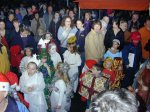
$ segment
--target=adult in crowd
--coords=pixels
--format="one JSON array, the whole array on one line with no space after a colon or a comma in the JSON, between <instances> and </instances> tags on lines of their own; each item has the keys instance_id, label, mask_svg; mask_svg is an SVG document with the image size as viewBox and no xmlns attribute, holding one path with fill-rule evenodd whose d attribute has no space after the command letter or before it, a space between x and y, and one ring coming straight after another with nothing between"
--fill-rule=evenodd
<instances>
[{"instance_id":1,"label":"adult in crowd","mask_svg":"<svg viewBox=\"0 0 150 112\"><path fill-rule=\"evenodd\" d=\"M90 32L92 27L91 14L90 12L86 12L84 16L84 27L87 32Z\"/></svg>"},{"instance_id":2,"label":"adult in crowd","mask_svg":"<svg viewBox=\"0 0 150 112\"><path fill-rule=\"evenodd\" d=\"M98 62L102 59L105 51L104 41L104 37L100 31L100 30L102 26L100 21L94 21L92 27L92 29L86 37L85 42L85 52L86 60L91 59L96 60Z\"/></svg>"},{"instance_id":3,"label":"adult in crowd","mask_svg":"<svg viewBox=\"0 0 150 112\"><path fill-rule=\"evenodd\" d=\"M74 25L74 23L73 23L71 18L69 16L65 16L67 17L64 17L58 30L58 35L57 33L58 38L60 41L60 49L61 57L62 55L65 51L67 48L67 44L68 38L76 34L77 30L77 29Z\"/></svg>"},{"instance_id":4,"label":"adult in crowd","mask_svg":"<svg viewBox=\"0 0 150 112\"><path fill-rule=\"evenodd\" d=\"M85 29L84 26L84 24L82 20L78 19L76 22L76 27L77 25L78 30L76 34L77 41L76 42L77 48L79 53L81 57L82 62L81 65L81 71L84 65L85 59L85 48L84 50L85 43L85 39L88 33Z\"/></svg>"},{"instance_id":5,"label":"adult in crowd","mask_svg":"<svg viewBox=\"0 0 150 112\"><path fill-rule=\"evenodd\" d=\"M124 43L124 35L123 31L119 28L119 19L114 19L112 23L112 29L108 30L107 31L105 35L104 44L106 49L110 48L112 45L113 39L118 39L120 41L120 45L119 50L122 50Z\"/></svg>"},{"instance_id":6,"label":"adult in crowd","mask_svg":"<svg viewBox=\"0 0 150 112\"><path fill-rule=\"evenodd\" d=\"M52 6L49 5L47 8L47 11L43 16L44 21L46 25L46 30L48 30L53 17L53 10Z\"/></svg>"},{"instance_id":7,"label":"adult in crowd","mask_svg":"<svg viewBox=\"0 0 150 112\"><path fill-rule=\"evenodd\" d=\"M27 26L31 26L31 21L34 17L31 7L28 7L27 9L27 13L24 17L22 23L23 24Z\"/></svg>"},{"instance_id":8,"label":"adult in crowd","mask_svg":"<svg viewBox=\"0 0 150 112\"><path fill-rule=\"evenodd\" d=\"M10 12L8 15L8 20L6 22L6 29L9 30L13 30L14 29L13 24L13 20L15 16L14 17L14 13Z\"/></svg>"},{"instance_id":9,"label":"adult in crowd","mask_svg":"<svg viewBox=\"0 0 150 112\"><path fill-rule=\"evenodd\" d=\"M17 8L15 10L15 17L20 21L18 22L22 23L22 20L23 18L20 12L20 10L21 9Z\"/></svg>"},{"instance_id":10,"label":"adult in crowd","mask_svg":"<svg viewBox=\"0 0 150 112\"><path fill-rule=\"evenodd\" d=\"M138 26L136 27L140 28L139 15L137 12L134 12L132 15L132 17L130 21L128 21L128 28L130 31L133 26Z\"/></svg>"},{"instance_id":11,"label":"adult in crowd","mask_svg":"<svg viewBox=\"0 0 150 112\"><path fill-rule=\"evenodd\" d=\"M46 26L44 22L43 18L40 18L39 13L35 13L34 18L31 22L31 29L34 35L36 43L37 42L39 41L39 38L37 38L38 34L38 29L41 28L45 31L46 31Z\"/></svg>"},{"instance_id":12,"label":"adult in crowd","mask_svg":"<svg viewBox=\"0 0 150 112\"><path fill-rule=\"evenodd\" d=\"M141 35L142 51L142 55L144 59L148 59L149 57L149 52L144 49L144 48L146 44L150 38L150 16L148 17L147 17L145 22L144 27L142 27L139 31Z\"/></svg>"},{"instance_id":13,"label":"adult in crowd","mask_svg":"<svg viewBox=\"0 0 150 112\"><path fill-rule=\"evenodd\" d=\"M57 47L59 45L59 41L57 36L58 30L59 27L61 22L60 13L56 11L52 20L49 27L49 31L52 35L52 36L55 40L57 43Z\"/></svg>"}]
</instances>

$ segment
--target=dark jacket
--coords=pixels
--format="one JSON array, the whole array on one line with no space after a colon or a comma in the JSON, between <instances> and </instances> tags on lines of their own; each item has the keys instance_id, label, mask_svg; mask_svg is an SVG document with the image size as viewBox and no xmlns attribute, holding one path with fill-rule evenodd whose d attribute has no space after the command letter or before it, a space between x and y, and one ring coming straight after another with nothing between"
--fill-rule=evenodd
<instances>
[{"instance_id":1,"label":"dark jacket","mask_svg":"<svg viewBox=\"0 0 150 112\"><path fill-rule=\"evenodd\" d=\"M129 65L129 58L128 60L129 53L133 53L135 56L134 55L134 60L132 61L134 61L132 69L133 67L134 71L137 71L139 68L140 63L142 59L142 52L141 47L141 43L140 43L136 46L135 46L131 43L129 43L125 45L122 51L122 56L123 60L124 64L123 62L124 66Z\"/></svg>"},{"instance_id":2,"label":"dark jacket","mask_svg":"<svg viewBox=\"0 0 150 112\"><path fill-rule=\"evenodd\" d=\"M76 42L78 49L79 52L84 52L86 50L84 49L85 43L85 39L88 33L85 29L82 31L78 30L76 34L77 41Z\"/></svg>"},{"instance_id":3,"label":"dark jacket","mask_svg":"<svg viewBox=\"0 0 150 112\"><path fill-rule=\"evenodd\" d=\"M107 31L105 35L104 41L105 49L106 47L106 51L107 49L112 47L112 44L114 39L118 39L120 41L120 45L119 50L122 50L124 45L124 34L122 30L121 30L116 34L118 35L115 35L113 29L111 29Z\"/></svg>"}]
</instances>

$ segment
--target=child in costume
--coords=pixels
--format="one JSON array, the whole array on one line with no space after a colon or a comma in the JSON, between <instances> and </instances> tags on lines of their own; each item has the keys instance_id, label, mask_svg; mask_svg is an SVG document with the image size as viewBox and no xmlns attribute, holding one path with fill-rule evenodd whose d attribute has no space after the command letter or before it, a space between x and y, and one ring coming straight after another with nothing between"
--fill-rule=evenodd
<instances>
[{"instance_id":1,"label":"child in costume","mask_svg":"<svg viewBox=\"0 0 150 112\"><path fill-rule=\"evenodd\" d=\"M18 45L13 45L15 46L11 46L10 51L10 58L11 62L10 60L11 64L11 71L17 74L18 76L19 74L18 75L19 72L19 66L21 61L23 57L23 53L20 51L22 50L20 46Z\"/></svg>"},{"instance_id":2,"label":"child in costume","mask_svg":"<svg viewBox=\"0 0 150 112\"><path fill-rule=\"evenodd\" d=\"M21 90L24 94L25 99L29 104L30 105L29 108L30 112L47 112L47 108L48 109L44 94L45 84L44 80L43 75L40 71L39 73L37 68L39 63L35 60L30 60L27 66L27 70L24 72L20 78L20 82L19 83Z\"/></svg>"},{"instance_id":3,"label":"child in costume","mask_svg":"<svg viewBox=\"0 0 150 112\"><path fill-rule=\"evenodd\" d=\"M0 89L0 94L1 98L0 107L0 112L29 112L25 106L21 103L20 102L15 100L15 99L8 95L8 92L10 87L8 79L6 78L4 74L0 73L0 86L1 84Z\"/></svg>"},{"instance_id":4,"label":"child in costume","mask_svg":"<svg viewBox=\"0 0 150 112\"><path fill-rule=\"evenodd\" d=\"M105 60L108 56L109 57L113 59L116 57L122 57L122 53L120 52L118 48L119 48L120 44L120 41L117 39L115 39L114 38L112 47L107 50L108 51L104 54L104 58Z\"/></svg>"},{"instance_id":5,"label":"child in costume","mask_svg":"<svg viewBox=\"0 0 150 112\"><path fill-rule=\"evenodd\" d=\"M27 47L25 49L25 55L22 59L19 67L20 68L20 72L23 73L27 68L28 61L32 58L32 52L33 48Z\"/></svg>"},{"instance_id":6,"label":"child in costume","mask_svg":"<svg viewBox=\"0 0 150 112\"><path fill-rule=\"evenodd\" d=\"M88 109L91 101L91 100L101 92L107 89L109 89L109 80L110 76L101 72L101 68L97 65L93 65L93 67L81 78L82 82L82 84L80 88L79 94L85 98L87 99L87 107Z\"/></svg>"},{"instance_id":7,"label":"child in costume","mask_svg":"<svg viewBox=\"0 0 150 112\"><path fill-rule=\"evenodd\" d=\"M113 69L113 60L112 59L108 57L108 58L105 59L103 65L104 68L102 72L106 74L110 75L110 82L109 82L111 86L113 83L114 83L116 75L115 77L115 73Z\"/></svg>"},{"instance_id":8,"label":"child in costume","mask_svg":"<svg viewBox=\"0 0 150 112\"><path fill-rule=\"evenodd\" d=\"M114 71L116 76L114 77L116 77L114 82L111 87L113 89L122 87L121 86L121 79L122 81L124 77L123 70L123 62L122 58L118 57L115 57L113 63L114 61L113 65L113 69Z\"/></svg>"},{"instance_id":9,"label":"child in costume","mask_svg":"<svg viewBox=\"0 0 150 112\"><path fill-rule=\"evenodd\" d=\"M131 41L133 41L125 45L122 51L122 55L124 68L124 71L126 75L125 76L122 83L122 87L127 88L127 87L132 85L134 77L134 76L137 72L139 69L140 63L142 60L142 54L141 41L140 43L141 39L141 36L139 32L132 32L131 35Z\"/></svg>"},{"instance_id":10,"label":"child in costume","mask_svg":"<svg viewBox=\"0 0 150 112\"><path fill-rule=\"evenodd\" d=\"M0 35L0 72L5 74L7 72L10 70L10 65L9 61L6 47L1 43L1 38L2 38Z\"/></svg>"},{"instance_id":11,"label":"child in costume","mask_svg":"<svg viewBox=\"0 0 150 112\"><path fill-rule=\"evenodd\" d=\"M79 88L79 92L81 92L81 88L83 83L82 80L81 80L84 75L86 75L87 71L88 73L90 69L96 64L98 63L94 60L87 60L86 59L85 64L82 70L82 75L81 73L79 81L80 87ZM84 103L86 100L86 98L82 96L81 95L81 99Z\"/></svg>"},{"instance_id":12,"label":"child in costume","mask_svg":"<svg viewBox=\"0 0 150 112\"><path fill-rule=\"evenodd\" d=\"M53 86L51 95L50 99L51 103L51 111L54 112L67 112L65 108L67 105L66 106L67 102L66 91L67 90L66 83L68 83L67 75L66 74L65 75L63 71L59 70L57 72L56 70L56 75L57 79Z\"/></svg>"},{"instance_id":13,"label":"child in costume","mask_svg":"<svg viewBox=\"0 0 150 112\"><path fill-rule=\"evenodd\" d=\"M50 101L49 103L50 95L49 86L50 88L50 86L55 73L55 69L52 61L46 50L46 48L42 48L41 50L41 54L40 52L39 57L41 61L38 67L40 68L38 70L43 73L44 81L46 85L45 90L44 88L44 92L48 106L50 106ZM48 111L50 111L50 107L49 107ZM46 46L41 46L44 47Z\"/></svg>"},{"instance_id":14,"label":"child in costume","mask_svg":"<svg viewBox=\"0 0 150 112\"><path fill-rule=\"evenodd\" d=\"M56 50L56 45L54 43L50 43L52 44L49 44L49 54L51 58L51 59L53 62L55 68L56 68L58 63L61 62L62 62L60 55Z\"/></svg>"},{"instance_id":15,"label":"child in costume","mask_svg":"<svg viewBox=\"0 0 150 112\"><path fill-rule=\"evenodd\" d=\"M68 72L69 78L73 88L73 91L76 92L78 84L78 79L79 75L78 68L81 64L81 58L79 54L77 52L77 48L75 42L76 44L76 38L77 37L73 36L69 38L68 41L68 51L67 49L63 55L64 59L64 63L65 63L69 64L70 68Z\"/></svg>"}]
</instances>

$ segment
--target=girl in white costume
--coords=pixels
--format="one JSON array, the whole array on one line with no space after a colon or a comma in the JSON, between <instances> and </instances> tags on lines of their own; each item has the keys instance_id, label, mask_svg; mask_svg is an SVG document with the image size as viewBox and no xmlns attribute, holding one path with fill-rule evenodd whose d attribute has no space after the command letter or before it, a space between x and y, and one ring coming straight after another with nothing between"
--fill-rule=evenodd
<instances>
[{"instance_id":1,"label":"girl in white costume","mask_svg":"<svg viewBox=\"0 0 150 112\"><path fill-rule=\"evenodd\" d=\"M27 55L23 57L20 64L19 68L21 73L23 73L27 68L28 61L32 58L32 52L33 48L28 47L26 48L25 49L25 55Z\"/></svg>"},{"instance_id":2,"label":"girl in white costume","mask_svg":"<svg viewBox=\"0 0 150 112\"><path fill-rule=\"evenodd\" d=\"M60 70L58 70L55 75L56 75L56 79L53 86L49 89L52 91L50 99L51 103L51 111L54 112L65 112L69 111L68 108L69 105L69 109L70 107L70 102L68 105L67 97L67 83L69 82L68 78L66 74L64 74L64 71Z\"/></svg>"},{"instance_id":3,"label":"girl in white costume","mask_svg":"<svg viewBox=\"0 0 150 112\"><path fill-rule=\"evenodd\" d=\"M29 103L29 108L30 112L46 112L48 107L47 106L47 105L44 94L45 83L44 82L43 75L42 73L37 71L37 64L34 62L29 62L27 66L27 70L24 72L23 73L21 77L20 76L20 81L19 83L21 91L24 93L25 100Z\"/></svg>"},{"instance_id":4,"label":"girl in white costume","mask_svg":"<svg viewBox=\"0 0 150 112\"><path fill-rule=\"evenodd\" d=\"M51 61L52 59L55 69L57 65L59 62L62 62L60 55L56 50L57 48L55 44L54 43L50 43L52 44L49 44L49 54L51 57Z\"/></svg>"},{"instance_id":5,"label":"girl in white costume","mask_svg":"<svg viewBox=\"0 0 150 112\"><path fill-rule=\"evenodd\" d=\"M78 68L81 64L81 58L79 54L77 52L77 48L75 44L76 38L77 37L73 36L69 38L68 41L68 51L67 49L63 55L64 57L64 63L65 63L69 64L70 68L68 72L69 78L73 88L73 91L76 92L78 84L78 79L79 73Z\"/></svg>"}]
</instances>

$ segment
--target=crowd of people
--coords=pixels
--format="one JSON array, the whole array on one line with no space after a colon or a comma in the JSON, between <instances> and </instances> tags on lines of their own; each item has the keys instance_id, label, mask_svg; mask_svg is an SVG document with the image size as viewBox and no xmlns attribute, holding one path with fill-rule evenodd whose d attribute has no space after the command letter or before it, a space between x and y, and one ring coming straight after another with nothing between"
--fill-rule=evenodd
<instances>
[{"instance_id":1,"label":"crowd of people","mask_svg":"<svg viewBox=\"0 0 150 112\"><path fill-rule=\"evenodd\" d=\"M1 9L0 14L0 96L0 111L4 111L14 109L14 112L40 112L69 112L70 110L72 97L78 93L81 95L81 101L87 103L86 110L88 112L143 112L150 111L150 60L149 62L150 54L150 17L148 16L143 19L141 13L136 11L128 12L128 17L122 16L124 13L123 11L107 10L102 10L104 15L99 20L96 14L90 11L85 11L82 17L79 17L78 10L76 7L72 9L62 7L60 10L54 11L52 6L45 3L42 3L26 7L22 3L20 6L13 9Z\"/></svg>"}]
</instances>

